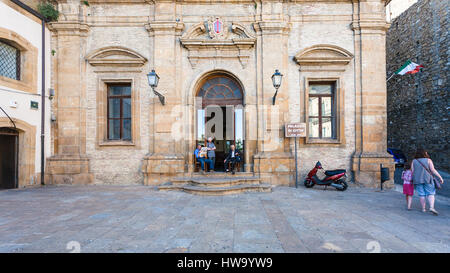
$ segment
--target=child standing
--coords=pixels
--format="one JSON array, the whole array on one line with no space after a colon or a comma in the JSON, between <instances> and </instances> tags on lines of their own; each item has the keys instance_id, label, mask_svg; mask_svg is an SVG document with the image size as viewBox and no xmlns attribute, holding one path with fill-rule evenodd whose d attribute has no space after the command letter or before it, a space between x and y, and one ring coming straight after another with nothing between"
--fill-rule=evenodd
<instances>
[{"instance_id":1,"label":"child standing","mask_svg":"<svg viewBox=\"0 0 450 273\"><path fill-rule=\"evenodd\" d=\"M403 188L403 193L404 193L406 197L407 207L408 210L411 210L412 198L414 194L414 186L412 180L412 178L411 163L407 162L404 165L404 171L402 172Z\"/></svg>"}]
</instances>

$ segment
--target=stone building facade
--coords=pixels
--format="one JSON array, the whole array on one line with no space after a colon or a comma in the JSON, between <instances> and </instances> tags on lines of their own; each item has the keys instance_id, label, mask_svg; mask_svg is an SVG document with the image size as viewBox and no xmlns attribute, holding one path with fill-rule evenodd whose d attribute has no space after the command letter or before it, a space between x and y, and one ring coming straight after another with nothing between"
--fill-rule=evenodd
<instances>
[{"instance_id":1,"label":"stone building facade","mask_svg":"<svg viewBox=\"0 0 450 273\"><path fill-rule=\"evenodd\" d=\"M415 149L424 148L428 150L437 168L450 171L449 164L450 152L449 145L450 141L449 122L450 87L449 83L450 65L449 53L450 43L449 31L450 27L448 2L436 0L422 0L415 4L394 20L387 34L387 71L389 75L396 71L404 61L409 59L424 66L420 73L394 77L388 83L388 146L401 149L409 158L413 158Z\"/></svg>"},{"instance_id":2,"label":"stone building facade","mask_svg":"<svg viewBox=\"0 0 450 273\"><path fill-rule=\"evenodd\" d=\"M53 127L53 155L47 161L48 181L52 183L103 183L122 184L139 183L153 185L178 177L192 175L195 170L193 152L197 143L210 134L208 120L221 114L234 133L222 138L217 127L213 130L219 157L234 143L241 145L243 156L242 171L253 174L274 185L294 185L294 138L284 138L284 124L292 122L306 122L307 137L299 139L298 161L301 178L319 159L327 169L346 168L358 184L378 187L380 178L379 168L381 163L393 170L392 158L386 153L386 108L385 35L387 29L384 0L281 1L277 0L260 1L238 0L204 1L89 0L89 6L77 0L58 1L59 20L50 24L52 32L52 48L57 52L53 58L53 85L56 91L53 107L57 120ZM149 86L146 75L153 70L161 77L156 90L166 98L163 105ZM273 99L275 91L271 78L277 68L284 76L274 104Z\"/></svg>"},{"instance_id":3,"label":"stone building facade","mask_svg":"<svg viewBox=\"0 0 450 273\"><path fill-rule=\"evenodd\" d=\"M50 113L50 100L48 96L48 88L43 89L42 80L46 87L50 87L50 30L45 26L45 36L42 38L42 24L39 18L28 11L9 0L0 0L0 109L0 158L0 189L17 188L40 185L41 159L41 150L44 150L44 157L51 157L50 140L50 119L48 115L42 124L41 120L42 102L41 95L45 95L45 112ZM43 124L45 132L44 149L41 145L41 130ZM45 55L45 71L42 67L43 50Z\"/></svg>"}]
</instances>

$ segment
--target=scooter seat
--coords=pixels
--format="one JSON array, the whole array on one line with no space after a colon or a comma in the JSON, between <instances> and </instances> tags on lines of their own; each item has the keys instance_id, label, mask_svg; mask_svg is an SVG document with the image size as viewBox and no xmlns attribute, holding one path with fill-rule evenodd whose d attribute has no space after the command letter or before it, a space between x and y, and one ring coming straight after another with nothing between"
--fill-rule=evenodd
<instances>
[{"instance_id":1,"label":"scooter seat","mask_svg":"<svg viewBox=\"0 0 450 273\"><path fill-rule=\"evenodd\" d=\"M343 173L346 173L346 170L344 169L339 169L335 170L329 170L325 171L325 175L330 176L332 176Z\"/></svg>"}]
</instances>

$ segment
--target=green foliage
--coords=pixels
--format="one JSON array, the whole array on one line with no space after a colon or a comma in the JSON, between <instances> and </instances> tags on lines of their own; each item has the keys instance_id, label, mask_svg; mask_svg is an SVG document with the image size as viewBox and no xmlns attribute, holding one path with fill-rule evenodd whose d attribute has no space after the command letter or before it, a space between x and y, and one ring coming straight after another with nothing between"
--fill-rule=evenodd
<instances>
[{"instance_id":1,"label":"green foliage","mask_svg":"<svg viewBox=\"0 0 450 273\"><path fill-rule=\"evenodd\" d=\"M242 151L243 149L243 143L241 139L239 139L235 142L236 146L235 144L236 149Z\"/></svg>"},{"instance_id":2,"label":"green foliage","mask_svg":"<svg viewBox=\"0 0 450 273\"><path fill-rule=\"evenodd\" d=\"M49 22L53 21L57 21L59 16L59 12L52 3L48 2L40 2L37 8L39 13Z\"/></svg>"},{"instance_id":3,"label":"green foliage","mask_svg":"<svg viewBox=\"0 0 450 273\"><path fill-rule=\"evenodd\" d=\"M84 5L89 6L90 6L89 2L85 0L83 2Z\"/></svg>"}]
</instances>

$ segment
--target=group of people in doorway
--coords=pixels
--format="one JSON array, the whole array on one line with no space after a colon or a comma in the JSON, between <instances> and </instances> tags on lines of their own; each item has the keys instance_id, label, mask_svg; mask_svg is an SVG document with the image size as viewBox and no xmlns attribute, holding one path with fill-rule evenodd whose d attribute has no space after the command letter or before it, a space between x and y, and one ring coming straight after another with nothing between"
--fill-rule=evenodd
<instances>
[{"instance_id":1,"label":"group of people in doorway","mask_svg":"<svg viewBox=\"0 0 450 273\"><path fill-rule=\"evenodd\" d=\"M194 152L195 157L198 162L200 162L202 173L206 172L205 171L205 164L208 164L209 168L208 169L209 172L214 172L216 157L215 153L216 147L213 141L212 137L208 137L207 142L205 146L198 144ZM236 150L235 145L230 145L230 150L225 157L224 162L224 168L226 172L231 172L234 176L235 172L235 167L237 163L241 161L240 155L240 151Z\"/></svg>"},{"instance_id":2,"label":"group of people in doorway","mask_svg":"<svg viewBox=\"0 0 450 273\"><path fill-rule=\"evenodd\" d=\"M415 190L419 197L422 208L422 212L426 212L426 202L428 199L429 207L429 212L435 215L439 215L434 206L435 200L436 188L440 188L444 181L440 174L437 172L429 155L426 150L420 149L416 151L413 161L411 162L406 162L404 166L404 170L402 174L403 186L403 192L406 197L407 209L411 211L412 199Z\"/></svg>"}]
</instances>

